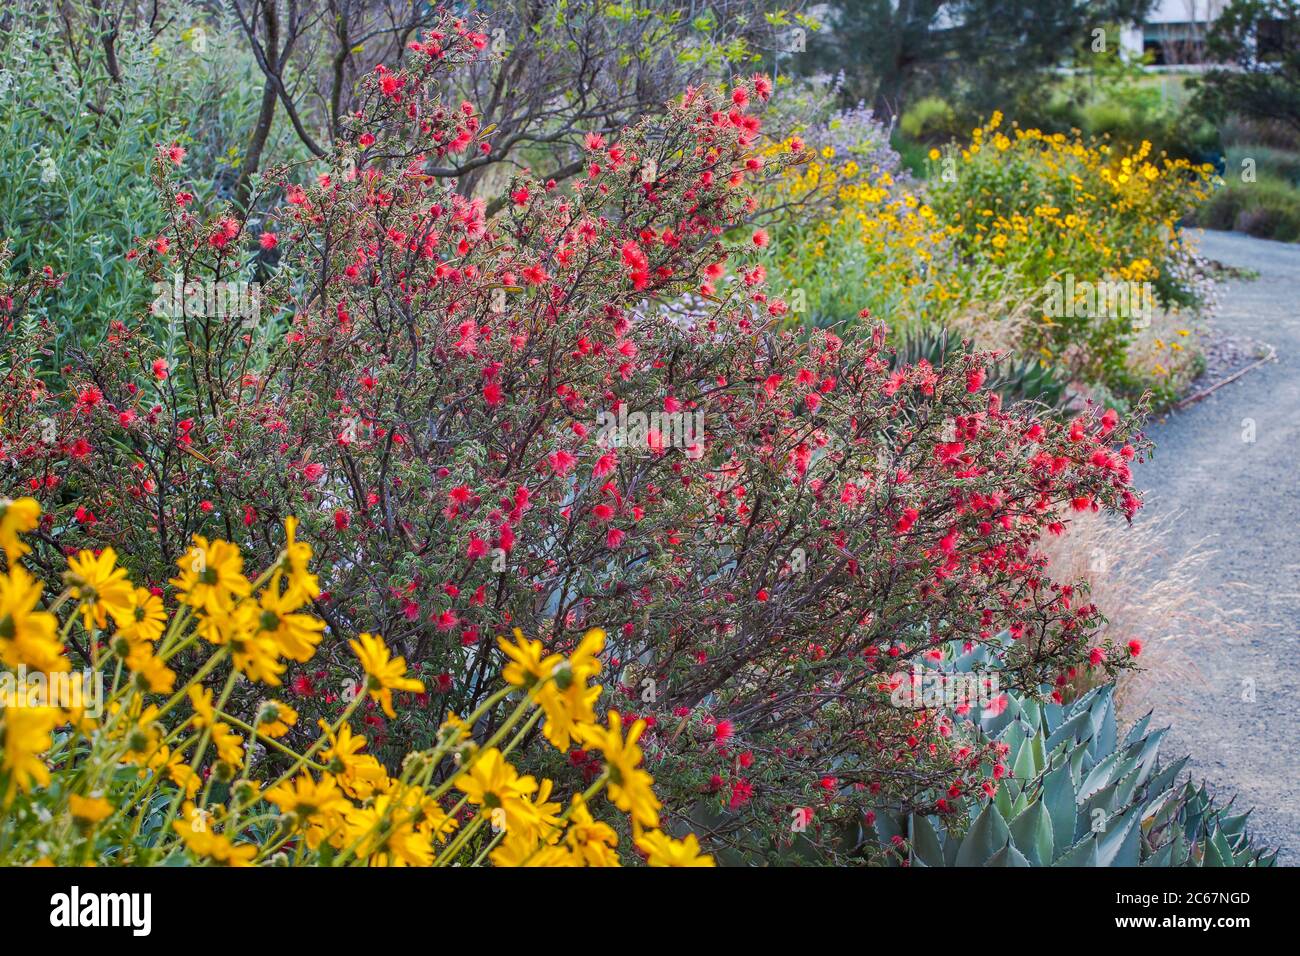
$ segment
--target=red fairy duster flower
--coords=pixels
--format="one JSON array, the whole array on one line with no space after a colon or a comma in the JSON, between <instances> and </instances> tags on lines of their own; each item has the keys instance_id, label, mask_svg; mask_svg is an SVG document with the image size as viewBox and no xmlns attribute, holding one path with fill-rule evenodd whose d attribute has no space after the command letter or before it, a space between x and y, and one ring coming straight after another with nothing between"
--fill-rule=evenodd
<instances>
[{"instance_id":1,"label":"red fairy duster flower","mask_svg":"<svg viewBox=\"0 0 1300 956\"><path fill-rule=\"evenodd\" d=\"M918 511L914 508L905 508L902 516L895 525L895 530L900 534L908 532L916 522L919 516Z\"/></svg>"},{"instance_id":2,"label":"red fairy duster flower","mask_svg":"<svg viewBox=\"0 0 1300 956\"><path fill-rule=\"evenodd\" d=\"M720 720L715 723L714 728L714 742L720 746L725 745L732 737L734 733L734 727L731 721L727 720Z\"/></svg>"},{"instance_id":3,"label":"red fairy duster flower","mask_svg":"<svg viewBox=\"0 0 1300 956\"><path fill-rule=\"evenodd\" d=\"M577 460L575 456L567 450L559 449L549 454L547 459L551 467L555 474L562 477L567 474L575 467Z\"/></svg>"},{"instance_id":4,"label":"red fairy duster flower","mask_svg":"<svg viewBox=\"0 0 1300 956\"><path fill-rule=\"evenodd\" d=\"M729 804L730 809L736 809L746 804L752 799L753 793L753 788L747 779L742 778L735 781L732 786Z\"/></svg>"}]
</instances>

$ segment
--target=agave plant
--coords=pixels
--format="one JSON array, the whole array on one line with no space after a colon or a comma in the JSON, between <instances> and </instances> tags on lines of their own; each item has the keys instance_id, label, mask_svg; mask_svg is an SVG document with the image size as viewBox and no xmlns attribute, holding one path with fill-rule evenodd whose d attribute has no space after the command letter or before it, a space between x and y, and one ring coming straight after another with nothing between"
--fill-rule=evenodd
<instances>
[{"instance_id":1,"label":"agave plant","mask_svg":"<svg viewBox=\"0 0 1300 956\"><path fill-rule=\"evenodd\" d=\"M1188 757L1162 765L1157 754L1166 729L1151 730L1149 713L1120 738L1114 703L1114 687L1111 683L1092 690L1066 707L1008 694L1006 708L994 717L976 708L985 732L1009 748L1005 760L1012 773L1002 781L995 799L972 807L959 823L940 817L879 812L864 833L863 852L893 865L940 866L1273 866L1277 854L1254 847L1246 828L1248 813L1230 813L1232 801L1220 807L1203 786L1177 782ZM973 669L977 661L958 660L958 670Z\"/></svg>"}]
</instances>

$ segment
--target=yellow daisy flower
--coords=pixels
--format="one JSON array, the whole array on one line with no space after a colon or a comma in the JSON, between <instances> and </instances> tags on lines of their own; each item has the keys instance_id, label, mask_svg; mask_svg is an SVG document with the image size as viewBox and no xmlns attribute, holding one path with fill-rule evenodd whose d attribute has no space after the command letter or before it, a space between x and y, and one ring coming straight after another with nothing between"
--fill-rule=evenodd
<instances>
[{"instance_id":1,"label":"yellow daisy flower","mask_svg":"<svg viewBox=\"0 0 1300 956\"><path fill-rule=\"evenodd\" d=\"M125 662L128 669L134 673L137 687L144 692L171 693L174 687L176 678L175 672L168 668L163 661L152 653L148 644L137 647L128 655Z\"/></svg>"},{"instance_id":2,"label":"yellow daisy flower","mask_svg":"<svg viewBox=\"0 0 1300 956\"><path fill-rule=\"evenodd\" d=\"M296 609L319 595L320 590L317 576L311 572L308 565L312 557L311 545L296 540L297 518L290 516L285 519L286 544L272 581L271 590L279 592L281 580L286 585L282 596L286 609Z\"/></svg>"},{"instance_id":3,"label":"yellow daisy flower","mask_svg":"<svg viewBox=\"0 0 1300 956\"><path fill-rule=\"evenodd\" d=\"M12 707L0 711L0 769L8 783L1 798L6 806L11 800L17 788L29 793L33 784L49 786L50 772L41 757L53 744L51 733L60 720L60 711L51 707Z\"/></svg>"},{"instance_id":4,"label":"yellow daisy flower","mask_svg":"<svg viewBox=\"0 0 1300 956\"><path fill-rule=\"evenodd\" d=\"M199 685L195 685L188 688L187 695L195 712L192 722L195 728L200 729L215 723L215 716L212 691Z\"/></svg>"},{"instance_id":5,"label":"yellow daisy flower","mask_svg":"<svg viewBox=\"0 0 1300 956\"><path fill-rule=\"evenodd\" d=\"M187 849L195 855L218 866L249 867L257 853L257 847L248 843L232 844L227 836L212 831L208 814L198 810L188 802L185 806L184 819L173 821L172 827L181 837Z\"/></svg>"},{"instance_id":6,"label":"yellow daisy flower","mask_svg":"<svg viewBox=\"0 0 1300 956\"><path fill-rule=\"evenodd\" d=\"M579 867L583 863L566 846L558 845L539 847L538 841L512 838L508 836L491 854L490 858L495 867L504 867L554 868L559 867Z\"/></svg>"},{"instance_id":7,"label":"yellow daisy flower","mask_svg":"<svg viewBox=\"0 0 1300 956\"><path fill-rule=\"evenodd\" d=\"M313 657L323 636L324 622L308 614L292 613L299 605L269 588L262 593L258 605L243 601L237 612L247 623L247 627L258 635L270 637L282 655L298 662L307 662Z\"/></svg>"},{"instance_id":8,"label":"yellow daisy flower","mask_svg":"<svg viewBox=\"0 0 1300 956\"><path fill-rule=\"evenodd\" d=\"M366 858L372 866L429 866L434 861L431 836L416 827L416 817L409 807L401 803L392 794L376 797L373 806L366 808L351 808L347 814L350 827L349 842L362 839L357 855Z\"/></svg>"},{"instance_id":9,"label":"yellow daisy flower","mask_svg":"<svg viewBox=\"0 0 1300 956\"><path fill-rule=\"evenodd\" d=\"M541 641L527 639L519 628L514 629L515 644L502 637L498 637L498 645L510 662L502 669L502 677L507 683L528 690L538 683L550 677L555 667L563 661L562 656L557 654L546 655Z\"/></svg>"},{"instance_id":10,"label":"yellow daisy flower","mask_svg":"<svg viewBox=\"0 0 1300 956\"><path fill-rule=\"evenodd\" d=\"M523 835L537 833L541 822L541 816L537 807L529 799L529 795L538 791L538 781L530 775L520 776L497 748L491 748L480 753L468 769L456 778L455 786L467 795L470 803L480 806L491 816L494 826Z\"/></svg>"},{"instance_id":11,"label":"yellow daisy flower","mask_svg":"<svg viewBox=\"0 0 1300 956\"><path fill-rule=\"evenodd\" d=\"M69 799L69 810L74 819L81 824L92 826L102 821L111 815L114 810L113 806L101 796L83 797L77 794L70 794Z\"/></svg>"},{"instance_id":12,"label":"yellow daisy flower","mask_svg":"<svg viewBox=\"0 0 1300 956\"><path fill-rule=\"evenodd\" d=\"M212 614L230 611L236 598L247 596L252 587L243 573L243 558L235 545L219 540L210 542L204 536L194 535L192 547L176 562L182 573L169 581L181 592L179 601Z\"/></svg>"},{"instance_id":13,"label":"yellow daisy flower","mask_svg":"<svg viewBox=\"0 0 1300 956\"><path fill-rule=\"evenodd\" d=\"M58 622L55 615L35 609L41 597L41 584L21 566L13 565L7 575L0 575L0 661L12 668L22 666L47 673L68 671L71 667L64 654L64 647L58 637Z\"/></svg>"},{"instance_id":14,"label":"yellow daisy flower","mask_svg":"<svg viewBox=\"0 0 1300 956\"><path fill-rule=\"evenodd\" d=\"M280 675L286 670L286 666L278 659L278 648L274 640L262 633L239 628L230 638L232 660L236 668L251 680L262 682L270 686L277 686L281 684Z\"/></svg>"},{"instance_id":15,"label":"yellow daisy flower","mask_svg":"<svg viewBox=\"0 0 1300 956\"><path fill-rule=\"evenodd\" d=\"M280 738L287 734L290 728L296 724L298 719L298 714L296 710L283 702L272 700L263 703L259 711L257 721L257 728L260 733L272 738Z\"/></svg>"},{"instance_id":16,"label":"yellow daisy flower","mask_svg":"<svg viewBox=\"0 0 1300 956\"><path fill-rule=\"evenodd\" d=\"M313 781L310 774L304 772L292 781L282 782L265 793L264 799L279 808L282 813L293 817L295 826L299 828L315 825L326 831L331 831L343 823L343 815L353 806L339 788L336 778L328 774L323 775L319 782Z\"/></svg>"},{"instance_id":17,"label":"yellow daisy flower","mask_svg":"<svg viewBox=\"0 0 1300 956\"><path fill-rule=\"evenodd\" d=\"M0 549L5 550L10 568L14 567L17 560L31 551L31 547L21 540L17 535L34 531L38 525L41 509L35 499L28 497L16 499L0 498Z\"/></svg>"},{"instance_id":18,"label":"yellow daisy flower","mask_svg":"<svg viewBox=\"0 0 1300 956\"><path fill-rule=\"evenodd\" d=\"M604 647L605 631L598 629L589 629L569 660L558 654L545 655L541 642L528 639L516 628L514 644L503 638L498 639L499 646L510 660L501 673L507 682L529 690L546 715L542 733L557 749L568 750L580 724L595 722L594 705L603 690L600 685L588 686L587 681L598 674L602 666L597 656Z\"/></svg>"},{"instance_id":19,"label":"yellow daisy flower","mask_svg":"<svg viewBox=\"0 0 1300 956\"><path fill-rule=\"evenodd\" d=\"M97 557L92 551L84 550L69 560L65 579L72 591L72 596L79 601L84 626L88 632L94 628L105 629L110 611L116 621L127 620L132 611L133 589L125 570L116 567L116 552L111 548L105 548Z\"/></svg>"},{"instance_id":20,"label":"yellow daisy flower","mask_svg":"<svg viewBox=\"0 0 1300 956\"><path fill-rule=\"evenodd\" d=\"M387 786L388 776L382 765L371 755L361 754L360 750L366 746L366 738L353 733L351 727L345 723L336 734L322 719L319 723L330 745L322 751L322 758L331 772L337 776L345 792L356 799L364 800Z\"/></svg>"},{"instance_id":21,"label":"yellow daisy flower","mask_svg":"<svg viewBox=\"0 0 1300 956\"><path fill-rule=\"evenodd\" d=\"M609 777L608 791L610 800L620 809L630 814L634 824L648 828L658 828L658 811L662 805L653 793L651 776L639 767L643 755L636 743L646 726L644 721L637 720L623 739L621 717L617 712L611 711L608 716L608 728L591 725L581 727L579 735L585 744L602 752Z\"/></svg>"},{"instance_id":22,"label":"yellow daisy flower","mask_svg":"<svg viewBox=\"0 0 1300 956\"><path fill-rule=\"evenodd\" d=\"M405 677L406 663L403 657L393 657L381 638L364 632L358 639L348 642L358 658L368 677L366 688L371 697L380 703L389 718L396 717L392 702L392 690L420 693L424 692L424 684L419 680Z\"/></svg>"},{"instance_id":23,"label":"yellow daisy flower","mask_svg":"<svg viewBox=\"0 0 1300 956\"><path fill-rule=\"evenodd\" d=\"M163 604L162 598L145 588L135 587L132 592L129 612L120 619L116 618L118 634L132 642L155 641L164 633L166 622L166 614Z\"/></svg>"},{"instance_id":24,"label":"yellow daisy flower","mask_svg":"<svg viewBox=\"0 0 1300 956\"><path fill-rule=\"evenodd\" d=\"M211 738L217 749L219 759L233 766L240 766L243 761L243 738L234 732L231 727L223 722L217 722L212 725Z\"/></svg>"},{"instance_id":25,"label":"yellow daisy flower","mask_svg":"<svg viewBox=\"0 0 1300 956\"><path fill-rule=\"evenodd\" d=\"M648 857L648 864L652 867L714 867L715 863L711 856L701 854L698 841L694 834L689 834L682 840L675 840L657 829L643 833L635 839L636 844Z\"/></svg>"},{"instance_id":26,"label":"yellow daisy flower","mask_svg":"<svg viewBox=\"0 0 1300 956\"><path fill-rule=\"evenodd\" d=\"M609 825L594 819L581 795L575 794L572 799L572 807L564 840L573 854L587 865L599 867L616 867L620 865L616 849L618 841L617 834Z\"/></svg>"}]
</instances>

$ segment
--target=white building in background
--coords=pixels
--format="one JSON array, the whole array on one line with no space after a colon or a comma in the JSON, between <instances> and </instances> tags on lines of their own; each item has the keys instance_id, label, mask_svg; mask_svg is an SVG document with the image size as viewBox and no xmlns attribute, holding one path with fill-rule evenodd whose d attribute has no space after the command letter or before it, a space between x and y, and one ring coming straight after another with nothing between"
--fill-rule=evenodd
<instances>
[{"instance_id":1,"label":"white building in background","mask_svg":"<svg viewBox=\"0 0 1300 956\"><path fill-rule=\"evenodd\" d=\"M1152 67L1157 68L1199 67L1204 61L1204 41L1208 28L1228 4L1228 0L1157 0L1144 22L1125 29L1121 37L1122 49L1136 57L1148 52L1152 54Z\"/></svg>"}]
</instances>

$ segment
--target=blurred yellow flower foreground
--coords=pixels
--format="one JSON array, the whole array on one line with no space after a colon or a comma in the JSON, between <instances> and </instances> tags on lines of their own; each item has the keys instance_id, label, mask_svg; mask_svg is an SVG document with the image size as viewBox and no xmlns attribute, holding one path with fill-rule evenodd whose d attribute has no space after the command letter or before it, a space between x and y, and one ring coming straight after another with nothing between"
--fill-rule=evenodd
<instances>
[{"instance_id":1,"label":"blurred yellow flower foreground","mask_svg":"<svg viewBox=\"0 0 1300 956\"><path fill-rule=\"evenodd\" d=\"M0 501L0 542L8 567L0 576L0 865L379 865L618 866L618 832L598 814L625 813L635 846L651 866L712 866L692 834L678 841L661 830L660 806L637 744L644 723L625 729L615 711L601 724L595 712L604 632L592 629L569 658L551 653L516 631L513 641L499 639L506 658L504 686L471 715L444 723L432 748L407 753L393 778L348 721L367 696L392 716L392 692L424 692L380 636L364 634L349 642L364 680L336 722L320 721L316 740L299 753L282 742L299 719L290 705L267 697L240 715L234 692L241 679L275 689L289 661L313 659L325 626L306 610L318 591L309 545L296 540L296 519L286 519L286 547L277 563L250 584L237 546L196 536L172 582L179 607L169 620L161 595L132 585L111 549L70 558L63 591L42 608L42 585L19 562L31 549L20 537L38 527L40 506L28 498ZM559 800L553 781L520 774L507 758L539 720L544 738L563 751L575 740L603 757L603 770L585 791ZM470 734L480 717L513 693L521 698L507 720L480 746ZM279 757L275 771L262 777L251 740ZM90 658L75 668L67 645ZM194 676L178 683L180 659Z\"/></svg>"}]
</instances>

